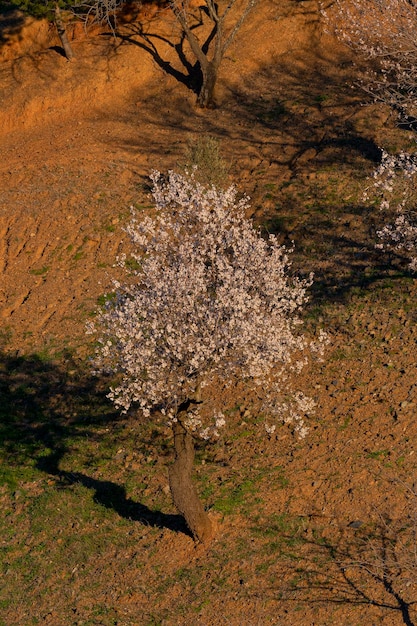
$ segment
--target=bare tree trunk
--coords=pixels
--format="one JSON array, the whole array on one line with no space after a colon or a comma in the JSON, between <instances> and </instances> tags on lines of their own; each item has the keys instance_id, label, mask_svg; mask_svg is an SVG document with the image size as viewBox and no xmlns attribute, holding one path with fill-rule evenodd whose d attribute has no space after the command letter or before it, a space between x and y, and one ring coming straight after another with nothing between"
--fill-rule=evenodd
<instances>
[{"instance_id":1,"label":"bare tree trunk","mask_svg":"<svg viewBox=\"0 0 417 626\"><path fill-rule=\"evenodd\" d=\"M216 104L214 96L214 91L217 80L218 73L218 69L217 65L210 61L206 66L201 68L203 77L202 85L198 95L197 102L198 106L202 108L215 108Z\"/></svg>"},{"instance_id":2,"label":"bare tree trunk","mask_svg":"<svg viewBox=\"0 0 417 626\"><path fill-rule=\"evenodd\" d=\"M171 492L175 506L184 517L187 524L195 539L203 543L208 543L213 535L213 528L212 523L201 502L191 478L195 453L192 437L179 420L173 424L174 445L175 451L175 459L169 471L169 480Z\"/></svg>"},{"instance_id":3,"label":"bare tree trunk","mask_svg":"<svg viewBox=\"0 0 417 626\"><path fill-rule=\"evenodd\" d=\"M66 58L70 61L74 58L74 54L66 32L66 28L62 18L61 10L57 2L55 5L55 24Z\"/></svg>"},{"instance_id":4,"label":"bare tree trunk","mask_svg":"<svg viewBox=\"0 0 417 626\"><path fill-rule=\"evenodd\" d=\"M226 51L230 46L243 23L258 0L246 0L243 4L234 0L228 0L223 7L223 13L219 13L219 7L216 0L205 0L199 8L201 14L205 12L212 24L212 30L205 42L201 43L194 33L190 23L192 19L192 12L190 8L190 1L169 0L170 6L182 29L183 33L187 39L193 53L199 63L203 77L203 82L197 98L197 104L203 108L212 108L216 106L214 98L214 89L217 79L219 67ZM229 13L233 13L235 7L235 23L228 28L226 34L226 24ZM212 42L214 46L214 53L212 57L208 54ZM203 23L200 18L199 26Z\"/></svg>"}]
</instances>

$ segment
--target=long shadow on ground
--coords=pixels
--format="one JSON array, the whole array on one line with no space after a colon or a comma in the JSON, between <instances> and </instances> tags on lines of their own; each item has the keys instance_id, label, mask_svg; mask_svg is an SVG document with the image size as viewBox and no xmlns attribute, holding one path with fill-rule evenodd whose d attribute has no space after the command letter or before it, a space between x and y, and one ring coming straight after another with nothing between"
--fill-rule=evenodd
<instances>
[{"instance_id":1,"label":"long shadow on ground","mask_svg":"<svg viewBox=\"0 0 417 626\"><path fill-rule=\"evenodd\" d=\"M272 585L266 593L270 598L279 594L281 604L317 606L318 620L322 607L362 606L364 611L374 610L367 623L375 623L375 609L392 618L396 624L402 623L406 626L416 626L416 603L415 597L417 564L414 547L415 543L415 516L413 511L398 521L382 516L379 522L367 524L356 520L344 529L334 532L332 537L324 536L318 528L313 531L314 539L306 539L302 536L295 538L293 534L287 536L281 535L280 540L284 545L286 540L291 547L292 560L296 555L294 545L299 545L300 553L292 572L290 567L288 572L290 583L283 577L280 584Z\"/></svg>"},{"instance_id":2,"label":"long shadow on ground","mask_svg":"<svg viewBox=\"0 0 417 626\"><path fill-rule=\"evenodd\" d=\"M16 476L23 475L32 467L58 479L57 486L61 488L78 483L94 491L94 501L116 512L122 517L151 526L169 529L189 534L183 519L180 515L152 511L146 506L127 497L125 488L111 481L93 478L79 471L72 472L59 469L61 460L79 438L97 440L104 427L114 428L121 419L105 396L106 383L87 375L67 356L65 367L44 360L34 355L26 357L8 355L3 353L0 357L0 452L1 456L0 475L5 482L13 482Z\"/></svg>"}]
</instances>

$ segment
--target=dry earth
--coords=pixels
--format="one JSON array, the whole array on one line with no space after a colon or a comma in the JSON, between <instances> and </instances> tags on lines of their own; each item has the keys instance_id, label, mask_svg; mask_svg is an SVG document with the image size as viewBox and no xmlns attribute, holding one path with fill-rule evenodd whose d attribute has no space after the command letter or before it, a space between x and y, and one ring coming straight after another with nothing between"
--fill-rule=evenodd
<instances>
[{"instance_id":1,"label":"dry earth","mask_svg":"<svg viewBox=\"0 0 417 626\"><path fill-rule=\"evenodd\" d=\"M22 605L7 609L5 624L117 624L292 625L415 625L417 596L415 546L401 543L414 532L417 425L416 281L405 273L405 259L382 256L373 249L373 230L379 216L360 203L360 190L378 158L378 145L394 148L411 140L407 132L397 130L387 110L373 105L361 107L361 95L348 87L354 70L348 53L322 32L316 2L265 1L244 28L223 65L218 92L219 108L213 112L195 109L195 96L144 49L134 21L122 26L131 43L97 33L89 38L77 31L74 42L77 60L69 64L58 52L52 32L36 23L7 35L0 50L0 143L0 309L4 355L42 353L65 366L64 347L81 363L89 352L83 329L101 294L111 287L114 259L123 246L123 229L131 203L144 212L150 202L147 177L152 167L164 171L184 161L188 144L207 134L217 138L231 166L231 178L252 197L253 219L296 244L294 267L300 273L317 272L307 323L313 330L318 322L331 332L332 340L325 363L312 366L301 381L318 403L308 439L299 442L283 429L274 440L250 439L246 434L250 397L235 421L239 438L225 439L222 462L214 463L210 480L239 480L245 466L259 471L257 524L265 534L254 533L245 515L231 512L222 522L219 535L208 554L195 549L190 538L166 526L156 539L148 540L146 527L136 528L137 550L87 564L97 581L96 598L83 596L82 580L70 578L71 600L63 599L60 582L50 581L50 592L29 615ZM279 560L273 560L266 541L271 532L299 539L296 547L287 546ZM151 32L172 37L174 26L167 12L145 18ZM184 73L175 51L160 39L156 42L159 57ZM284 513L300 522L296 529L270 525L273 516ZM93 617L90 607L97 602L111 610L111 617ZM175 571L205 571L204 576L175 579Z\"/></svg>"}]
</instances>

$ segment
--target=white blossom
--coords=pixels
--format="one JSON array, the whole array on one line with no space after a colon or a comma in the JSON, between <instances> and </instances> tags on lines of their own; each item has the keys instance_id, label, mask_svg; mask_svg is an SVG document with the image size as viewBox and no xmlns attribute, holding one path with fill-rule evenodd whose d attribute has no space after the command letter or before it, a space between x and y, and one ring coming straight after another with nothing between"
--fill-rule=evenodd
<instances>
[{"instance_id":1,"label":"white blossom","mask_svg":"<svg viewBox=\"0 0 417 626\"><path fill-rule=\"evenodd\" d=\"M155 408L161 410L168 420L176 420L178 408L188 401L193 401L187 415L187 429L205 438L216 438L226 423L225 415L218 409L208 418L202 409L213 381L241 379L262 389L270 420L274 415L281 421L293 421L299 434L304 434L303 416L313 407L303 395L296 394L284 418L283 382L288 372L299 371L306 361L301 355L311 348L321 353L326 342L324 335L311 344L299 331L301 309L313 276L305 280L289 276L291 251L280 245L272 234L266 240L245 216L248 205L248 198L238 199L234 186L224 191L200 185L191 178L170 171L166 178L156 171L152 173L155 217L138 217L132 208L132 220L126 229L134 246L133 258L137 261L125 284L118 284L115 298L109 299L99 315L100 347L97 353L97 365L103 371L112 371L119 376L109 395L113 402L125 412L134 402L148 417Z\"/></svg>"},{"instance_id":2,"label":"white blossom","mask_svg":"<svg viewBox=\"0 0 417 626\"><path fill-rule=\"evenodd\" d=\"M376 233L380 241L376 245L377 249L389 248L393 250L405 252L410 258L409 267L411 271L416 271L417 263L417 213L416 209L417 155L413 153L401 152L395 156L382 149L381 163L372 175L372 185L366 189L365 198L369 199L374 194L379 200L380 209L384 216L391 216L391 220L378 229Z\"/></svg>"},{"instance_id":3,"label":"white blossom","mask_svg":"<svg viewBox=\"0 0 417 626\"><path fill-rule=\"evenodd\" d=\"M417 4L415 0L335 0L326 11L322 11L328 30L335 34L340 40L352 48L362 57L370 61L369 68L363 72L358 84L375 99L391 106L404 118L417 115L417 41L415 35L417 28Z\"/></svg>"}]
</instances>

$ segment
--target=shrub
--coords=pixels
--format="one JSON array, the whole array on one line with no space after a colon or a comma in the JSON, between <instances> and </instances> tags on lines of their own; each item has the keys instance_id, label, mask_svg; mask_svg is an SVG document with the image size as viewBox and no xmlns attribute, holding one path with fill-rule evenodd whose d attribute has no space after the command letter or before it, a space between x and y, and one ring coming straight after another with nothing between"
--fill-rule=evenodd
<instances>
[{"instance_id":1,"label":"shrub","mask_svg":"<svg viewBox=\"0 0 417 626\"><path fill-rule=\"evenodd\" d=\"M185 171L193 174L194 180L204 185L209 184L217 187L224 188L227 184L229 172L229 166L225 159L221 155L219 142L215 137L209 136L198 137L196 141L190 142L188 148L186 156Z\"/></svg>"}]
</instances>

